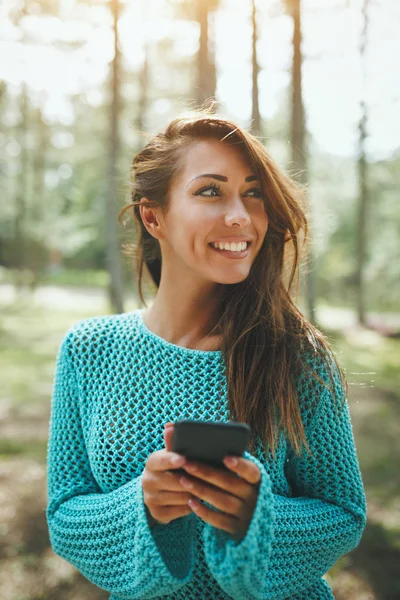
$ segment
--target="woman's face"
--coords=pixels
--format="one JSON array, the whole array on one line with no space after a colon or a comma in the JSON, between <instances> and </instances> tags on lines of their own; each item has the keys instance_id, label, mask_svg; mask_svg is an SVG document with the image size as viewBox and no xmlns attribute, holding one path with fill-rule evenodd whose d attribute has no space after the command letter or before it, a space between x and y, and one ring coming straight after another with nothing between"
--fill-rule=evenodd
<instances>
[{"instance_id":1,"label":"woman's face","mask_svg":"<svg viewBox=\"0 0 400 600\"><path fill-rule=\"evenodd\" d=\"M174 179L170 189L169 206L167 213L161 217L158 239L161 245L163 268L167 265L175 269L188 269L204 280L227 284L239 283L248 276L251 266L262 245L268 226L268 218L265 208L260 184L238 148L213 139L204 139L195 143L186 151L184 168ZM215 250L210 244L214 242L229 242L234 241L249 240L246 250L239 252Z\"/></svg>"}]
</instances>

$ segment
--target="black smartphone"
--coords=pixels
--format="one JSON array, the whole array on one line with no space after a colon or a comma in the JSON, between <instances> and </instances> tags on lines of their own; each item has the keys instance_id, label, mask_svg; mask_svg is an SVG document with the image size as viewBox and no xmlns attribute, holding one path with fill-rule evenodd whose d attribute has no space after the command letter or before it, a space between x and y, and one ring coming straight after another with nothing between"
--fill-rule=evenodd
<instances>
[{"instance_id":1,"label":"black smartphone","mask_svg":"<svg viewBox=\"0 0 400 600\"><path fill-rule=\"evenodd\" d=\"M187 459L202 462L226 470L230 470L223 464L223 458L228 455L242 456L250 441L251 429L249 425L244 423L195 420L186 419L177 421L174 425L174 430L172 440L172 451L184 455ZM177 473L186 473L183 468L172 470Z\"/></svg>"}]
</instances>

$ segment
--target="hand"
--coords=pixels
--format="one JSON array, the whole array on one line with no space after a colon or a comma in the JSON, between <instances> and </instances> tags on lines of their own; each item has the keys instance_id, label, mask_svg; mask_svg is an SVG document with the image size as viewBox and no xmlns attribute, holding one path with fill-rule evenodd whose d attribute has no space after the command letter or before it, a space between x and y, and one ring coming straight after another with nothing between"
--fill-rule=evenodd
<instances>
[{"instance_id":1,"label":"hand","mask_svg":"<svg viewBox=\"0 0 400 600\"><path fill-rule=\"evenodd\" d=\"M229 465L226 456L223 462L231 472L218 468L212 467L200 462L191 460L186 462L182 468L189 473L195 476L183 476L178 480L183 484L186 479L193 487L184 487L199 499L203 500L223 512L217 512L207 507L196 499L193 505L189 504L196 515L213 526L228 532L238 541L245 536L253 515L257 500L261 477L261 473L259 467L251 461L242 457L231 457L237 459L237 466Z\"/></svg>"},{"instance_id":2,"label":"hand","mask_svg":"<svg viewBox=\"0 0 400 600\"><path fill-rule=\"evenodd\" d=\"M169 472L170 470L181 469L183 463L186 459L182 455L180 464L175 464L171 461L174 457L179 455L171 451L173 427L167 427L164 432L164 439L166 448L152 453L147 459L142 480L143 493L148 519L150 526L154 524L167 524L174 519L191 514L191 510L187 503L190 498L195 498L186 490L184 490L179 482L180 473Z\"/></svg>"}]
</instances>

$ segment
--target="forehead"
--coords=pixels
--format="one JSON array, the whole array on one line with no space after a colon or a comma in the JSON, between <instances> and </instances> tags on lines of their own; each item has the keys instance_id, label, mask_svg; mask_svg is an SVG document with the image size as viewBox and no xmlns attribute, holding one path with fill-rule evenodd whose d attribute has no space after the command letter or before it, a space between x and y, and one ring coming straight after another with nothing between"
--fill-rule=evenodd
<instances>
[{"instance_id":1,"label":"forehead","mask_svg":"<svg viewBox=\"0 0 400 600\"><path fill-rule=\"evenodd\" d=\"M183 156L183 167L180 175L180 179L186 180L202 173L217 173L228 176L233 173L239 172L243 176L249 175L254 173L250 166L250 161L245 152L244 146L237 144L231 144L227 142L222 142L216 139L208 139L196 141L187 148Z\"/></svg>"}]
</instances>

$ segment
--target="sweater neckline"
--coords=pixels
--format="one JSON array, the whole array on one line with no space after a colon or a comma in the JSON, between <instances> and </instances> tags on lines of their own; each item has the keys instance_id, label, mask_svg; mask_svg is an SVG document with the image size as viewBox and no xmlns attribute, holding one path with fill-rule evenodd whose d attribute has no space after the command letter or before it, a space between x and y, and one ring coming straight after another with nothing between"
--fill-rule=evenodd
<instances>
[{"instance_id":1,"label":"sweater neckline","mask_svg":"<svg viewBox=\"0 0 400 600\"><path fill-rule=\"evenodd\" d=\"M137 320L139 324L140 329L147 337L152 339L160 345L175 351L180 352L184 354L188 354L192 355L203 356L207 355L213 357L220 357L221 353L221 350L204 350L188 348L173 343L168 341L160 336L156 334L148 328L143 319L143 313L145 309L141 308L133 312L137 315Z\"/></svg>"}]
</instances>

